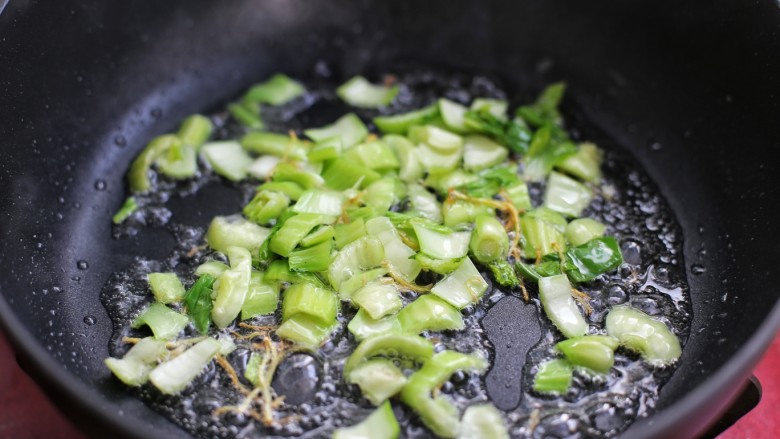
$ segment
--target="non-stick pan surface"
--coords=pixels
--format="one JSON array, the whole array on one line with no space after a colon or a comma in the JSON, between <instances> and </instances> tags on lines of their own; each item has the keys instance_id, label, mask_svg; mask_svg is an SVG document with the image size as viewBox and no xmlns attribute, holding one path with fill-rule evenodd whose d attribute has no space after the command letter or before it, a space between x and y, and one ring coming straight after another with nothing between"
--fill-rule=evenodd
<instances>
[{"instance_id":1,"label":"non-stick pan surface","mask_svg":"<svg viewBox=\"0 0 780 439\"><path fill-rule=\"evenodd\" d=\"M133 239L111 240L110 218L124 197L123 175L130 160L150 137L170 130L187 114L216 108L253 82L279 70L298 77L309 77L317 60L326 62L336 77L387 72L411 64L496 78L519 100L527 100L546 83L564 78L570 85L564 110L581 112L589 124L629 151L644 167L673 208L682 228L695 319L678 371L662 392L656 415L633 426L625 437L686 437L700 431L727 403L775 332L779 319L777 279L780 248L776 243L780 175L774 167L780 140L777 117L780 112L780 11L776 2L712 1L669 5L657 2L441 1L198 1L136 2L74 1L19 1L12 2L0 16L0 313L23 362L42 385L89 432L134 437L187 437L184 433L125 392L102 365L112 327L98 296L110 273L126 267L134 255L165 257L174 242L167 231L151 228ZM216 212L235 211L239 195L226 189L208 199L221 201L202 210L192 202L180 212L202 226ZM689 271L694 263L707 269L697 276Z\"/></svg>"}]
</instances>

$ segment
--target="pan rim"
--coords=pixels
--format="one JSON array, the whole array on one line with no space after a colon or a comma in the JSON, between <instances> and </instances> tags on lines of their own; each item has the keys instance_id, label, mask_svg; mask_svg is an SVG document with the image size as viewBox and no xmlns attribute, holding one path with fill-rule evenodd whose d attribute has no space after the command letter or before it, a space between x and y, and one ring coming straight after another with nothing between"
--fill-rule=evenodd
<instances>
[{"instance_id":1,"label":"pan rim","mask_svg":"<svg viewBox=\"0 0 780 439\"><path fill-rule=\"evenodd\" d=\"M691 433L702 433L728 406L736 395L739 382L745 380L775 337L780 327L780 301L777 301L770 312L750 339L722 366L704 382L683 398L648 418L635 421L620 437L630 434L632 438L668 437L669 433L683 429L691 414L713 398L731 392L723 401L719 410L711 412L707 423L700 424L701 430ZM146 424L121 414L104 404L105 399L62 366L23 325L0 291L0 325L10 342L16 355L22 355L29 363L31 369L26 372L42 390L47 386L72 398L71 400L91 415L97 416L129 437L140 438L154 437L160 432ZM81 426L74 424L82 432Z\"/></svg>"}]
</instances>

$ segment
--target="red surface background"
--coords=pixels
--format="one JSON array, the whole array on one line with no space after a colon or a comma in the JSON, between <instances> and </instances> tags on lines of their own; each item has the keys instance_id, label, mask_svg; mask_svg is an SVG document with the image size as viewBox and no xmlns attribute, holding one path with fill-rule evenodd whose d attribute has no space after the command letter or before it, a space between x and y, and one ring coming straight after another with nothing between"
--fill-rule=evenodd
<instances>
[{"instance_id":1,"label":"red surface background","mask_svg":"<svg viewBox=\"0 0 780 439\"><path fill-rule=\"evenodd\" d=\"M85 438L48 400L29 377L19 368L9 345L3 334L0 332L0 438L37 439L80 439ZM718 439L770 439L780 438L780 419L777 407L780 406L780 336L778 336L754 373L763 385L763 396L759 405L728 430L719 436Z\"/></svg>"}]
</instances>

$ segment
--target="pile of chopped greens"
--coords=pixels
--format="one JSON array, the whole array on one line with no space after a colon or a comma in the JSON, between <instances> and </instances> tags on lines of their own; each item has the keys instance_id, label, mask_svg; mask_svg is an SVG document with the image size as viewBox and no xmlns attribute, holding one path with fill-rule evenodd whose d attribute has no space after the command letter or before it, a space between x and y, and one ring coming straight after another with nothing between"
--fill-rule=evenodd
<instances>
[{"instance_id":1,"label":"pile of chopped greens","mask_svg":"<svg viewBox=\"0 0 780 439\"><path fill-rule=\"evenodd\" d=\"M151 336L124 340L133 345L122 358L107 358L107 367L128 386L151 385L164 394L177 394L215 360L245 397L238 405L217 410L247 413L267 424L275 423L274 407L281 402L271 386L275 370L288 351L316 351L332 336L344 308L358 309L346 326L358 345L342 365L344 382L356 385L376 410L357 424L333 431L333 438L395 438L400 430L391 406L402 403L412 409L430 431L438 437L508 438L506 419L491 403L470 405L462 414L438 389L456 373L482 374L490 364L477 352L433 351L436 332L463 330L463 308L487 305L481 300L489 286L485 276L507 293L529 299L529 290L538 292L544 313L559 331L558 358L540 364L532 387L538 393L565 394L578 367L595 374L609 373L618 346L639 353L650 366L667 366L680 356L680 342L664 323L628 305L613 306L606 318L606 333L595 333L582 315L589 312L588 296L576 288L618 268L623 262L619 244L599 221L583 216L600 183L602 153L595 144L574 142L566 133L558 107L564 92L564 84L548 86L533 104L521 106L510 116L507 101L477 97L469 106L443 98L415 111L373 118L376 134L354 113L345 114L329 125L285 133L265 131L261 108L287 103L305 93L304 86L284 75L277 75L251 88L227 110L246 129L242 138L209 142L214 126L209 118L196 114L184 120L178 132L154 138L132 163L127 175L130 191L138 195L152 190L158 177L176 180L192 178L205 167L229 181L258 180L254 197L235 215L214 217L205 235L212 258L195 269L196 282L186 287L175 273L149 273L148 288L155 300L134 319L133 328L149 327ZM399 93L398 85L378 85L356 76L335 91L346 104L363 109L390 105ZM260 339L241 378L223 358L235 348L235 322ZM527 182L543 182L545 187L542 205L533 206ZM115 224L126 220L139 206L131 195L114 218ZM251 323L255 317L277 315L276 325L260 327ZM180 337L189 324L203 335L192 338Z\"/></svg>"}]
</instances>

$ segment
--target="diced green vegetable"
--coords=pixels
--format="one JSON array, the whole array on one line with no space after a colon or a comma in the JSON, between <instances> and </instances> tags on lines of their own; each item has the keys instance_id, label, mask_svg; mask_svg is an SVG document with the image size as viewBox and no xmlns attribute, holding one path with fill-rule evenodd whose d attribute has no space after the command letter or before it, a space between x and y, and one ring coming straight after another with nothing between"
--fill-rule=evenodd
<instances>
[{"instance_id":1,"label":"diced green vegetable","mask_svg":"<svg viewBox=\"0 0 780 439\"><path fill-rule=\"evenodd\" d=\"M571 364L588 368L600 373L608 373L614 363L614 351L618 345L618 340L612 337L600 335L588 335L586 336L573 338L557 343L556 347L567 359Z\"/></svg>"},{"instance_id":2,"label":"diced green vegetable","mask_svg":"<svg viewBox=\"0 0 780 439\"><path fill-rule=\"evenodd\" d=\"M373 119L374 124L384 133L405 134L411 126L422 125L434 119L439 113L439 108L435 105L431 105L426 107L406 113L389 116L378 116Z\"/></svg>"},{"instance_id":3,"label":"diced green vegetable","mask_svg":"<svg viewBox=\"0 0 780 439\"><path fill-rule=\"evenodd\" d=\"M352 301L352 295L360 289L377 280L389 272L386 268L382 267L359 272L359 273L347 279L341 283L338 291L340 299L346 301Z\"/></svg>"},{"instance_id":4,"label":"diced green vegetable","mask_svg":"<svg viewBox=\"0 0 780 439\"><path fill-rule=\"evenodd\" d=\"M295 250L290 253L288 261L290 270L295 271L320 272L328 270L331 258L331 252L333 248L332 242L328 241L306 248Z\"/></svg>"},{"instance_id":5,"label":"diced green vegetable","mask_svg":"<svg viewBox=\"0 0 780 439\"><path fill-rule=\"evenodd\" d=\"M351 371L360 364L376 356L400 357L411 359L416 361L425 362L433 356L433 344L428 340L420 336L411 334L390 333L388 334L380 334L363 340L348 358L344 366L344 373L347 377Z\"/></svg>"},{"instance_id":6,"label":"diced green vegetable","mask_svg":"<svg viewBox=\"0 0 780 439\"><path fill-rule=\"evenodd\" d=\"M392 333L402 333L400 324L396 315L387 316L377 320L371 318L366 311L360 309L352 319L348 325L348 329L355 339L359 341L373 336Z\"/></svg>"},{"instance_id":7,"label":"diced green vegetable","mask_svg":"<svg viewBox=\"0 0 780 439\"><path fill-rule=\"evenodd\" d=\"M318 128L305 130L304 134L316 142L319 142L332 137L341 137L343 148L347 149L362 141L369 133L364 123L353 113L349 113L336 120L333 124Z\"/></svg>"},{"instance_id":8,"label":"diced green vegetable","mask_svg":"<svg viewBox=\"0 0 780 439\"><path fill-rule=\"evenodd\" d=\"M266 225L277 218L286 210L290 202L289 198L281 192L269 191L259 191L253 198L243 209L243 214L250 220L255 223L262 225Z\"/></svg>"},{"instance_id":9,"label":"diced green vegetable","mask_svg":"<svg viewBox=\"0 0 780 439\"><path fill-rule=\"evenodd\" d=\"M480 215L475 218L475 226L472 232L469 247L472 256L478 261L485 264L500 260L505 260L508 255L509 247L509 238L503 225L494 215Z\"/></svg>"},{"instance_id":10,"label":"diced green vegetable","mask_svg":"<svg viewBox=\"0 0 780 439\"><path fill-rule=\"evenodd\" d=\"M552 172L548 180L544 196L544 206L550 209L571 217L577 217L581 215L583 210L588 206L593 197L592 191L582 184L571 178L559 173Z\"/></svg>"},{"instance_id":11,"label":"diced green vegetable","mask_svg":"<svg viewBox=\"0 0 780 439\"><path fill-rule=\"evenodd\" d=\"M213 338L206 338L185 351L178 356L159 365L150 373L149 378L153 385L162 392L166 394L175 394L182 390L196 377L201 374L205 367L220 350L222 346L220 342Z\"/></svg>"},{"instance_id":12,"label":"diced green vegetable","mask_svg":"<svg viewBox=\"0 0 780 439\"><path fill-rule=\"evenodd\" d=\"M458 268L464 258L446 259L431 258L423 253L418 253L414 255L414 259L418 262L422 269L428 270L440 274L446 274L450 273Z\"/></svg>"},{"instance_id":13,"label":"diced green vegetable","mask_svg":"<svg viewBox=\"0 0 780 439\"><path fill-rule=\"evenodd\" d=\"M189 145L180 142L173 145L157 157L154 163L158 170L165 176L175 179L185 179L195 176L197 172L197 152L195 146Z\"/></svg>"},{"instance_id":14,"label":"diced green vegetable","mask_svg":"<svg viewBox=\"0 0 780 439\"><path fill-rule=\"evenodd\" d=\"M360 387L362 393L371 403L377 406L396 394L402 389L407 380L402 371L389 360L385 359L372 359L357 366L347 377L347 381Z\"/></svg>"},{"instance_id":15,"label":"diced green vegetable","mask_svg":"<svg viewBox=\"0 0 780 439\"><path fill-rule=\"evenodd\" d=\"M108 358L104 360L105 365L112 371L112 373L124 383L130 386L140 386L147 382L149 374L156 365L158 361L163 360L168 354L165 341L159 340L152 337L147 337L142 339L129 350L122 359L112 358Z\"/></svg>"},{"instance_id":16,"label":"diced green vegetable","mask_svg":"<svg viewBox=\"0 0 780 439\"><path fill-rule=\"evenodd\" d=\"M505 161L508 156L508 150L500 144L494 142L488 138L480 135L471 135L464 138L464 144L463 167L468 171L477 171L492 167Z\"/></svg>"},{"instance_id":17,"label":"diced green vegetable","mask_svg":"<svg viewBox=\"0 0 780 439\"><path fill-rule=\"evenodd\" d=\"M281 227L270 239L269 246L270 250L281 256L288 257L296 246L318 225L334 223L335 218L324 215L309 213L301 213L287 219Z\"/></svg>"},{"instance_id":18,"label":"diced green vegetable","mask_svg":"<svg viewBox=\"0 0 780 439\"><path fill-rule=\"evenodd\" d=\"M510 439L505 420L500 412L490 403L468 406L463 415L460 429L457 436L458 439Z\"/></svg>"},{"instance_id":19,"label":"diced green vegetable","mask_svg":"<svg viewBox=\"0 0 780 439\"><path fill-rule=\"evenodd\" d=\"M355 220L344 224L336 224L334 229L335 231L335 238L336 246L339 250L348 244L364 236L367 234L364 221L361 217Z\"/></svg>"},{"instance_id":20,"label":"diced green vegetable","mask_svg":"<svg viewBox=\"0 0 780 439\"><path fill-rule=\"evenodd\" d=\"M298 315L304 315L316 322L321 326L326 327L332 326L336 320L336 315L338 311L338 299L332 291L307 283L298 283L290 286L284 293L282 319L284 321Z\"/></svg>"},{"instance_id":21,"label":"diced green vegetable","mask_svg":"<svg viewBox=\"0 0 780 439\"><path fill-rule=\"evenodd\" d=\"M588 218L579 218L572 221L566 226L565 235L567 240L574 246L580 246L595 238L598 238L603 236L606 230L606 226L598 221Z\"/></svg>"},{"instance_id":22,"label":"diced green vegetable","mask_svg":"<svg viewBox=\"0 0 780 439\"><path fill-rule=\"evenodd\" d=\"M314 246L322 243L328 241L332 241L335 236L335 231L333 226L329 225L322 225L311 232L300 242L300 246L305 248Z\"/></svg>"},{"instance_id":23,"label":"diced green vegetable","mask_svg":"<svg viewBox=\"0 0 780 439\"><path fill-rule=\"evenodd\" d=\"M307 154L307 159L311 162L322 162L334 159L339 157L343 149L342 145L342 141L340 137L336 136L336 137L327 138L318 142L311 148Z\"/></svg>"},{"instance_id":24,"label":"diced green vegetable","mask_svg":"<svg viewBox=\"0 0 780 439\"><path fill-rule=\"evenodd\" d=\"M139 328L145 324L150 328L156 339L163 340L169 340L177 336L186 326L188 321L187 317L175 311L160 303L155 302L145 309L132 323L132 328Z\"/></svg>"},{"instance_id":25,"label":"diced green vegetable","mask_svg":"<svg viewBox=\"0 0 780 439\"><path fill-rule=\"evenodd\" d=\"M297 343L309 349L316 349L326 340L332 331L332 327L323 326L318 322L306 315L295 315L282 323L276 331L277 335L283 338Z\"/></svg>"},{"instance_id":26,"label":"diced green vegetable","mask_svg":"<svg viewBox=\"0 0 780 439\"><path fill-rule=\"evenodd\" d=\"M363 271L379 267L384 259L384 249L380 241L374 237L366 236L344 246L333 259L328 271L328 276L330 284L337 290L341 292L340 288L342 283Z\"/></svg>"},{"instance_id":27,"label":"diced green vegetable","mask_svg":"<svg viewBox=\"0 0 780 439\"><path fill-rule=\"evenodd\" d=\"M435 284L431 291L433 293L458 309L461 309L469 305L478 301L488 288L488 284L476 268L470 259L466 256L457 269Z\"/></svg>"},{"instance_id":28,"label":"diced green vegetable","mask_svg":"<svg viewBox=\"0 0 780 439\"><path fill-rule=\"evenodd\" d=\"M278 306L279 300L279 288L278 284L264 282L264 273L256 271L252 271L250 278L249 288L245 299L241 309L241 320L245 320L260 315L266 315L275 312Z\"/></svg>"},{"instance_id":29,"label":"diced green vegetable","mask_svg":"<svg viewBox=\"0 0 780 439\"><path fill-rule=\"evenodd\" d=\"M403 305L399 295L398 289L392 284L385 284L381 282L371 282L352 294L352 302L367 312L370 317L376 320L400 310Z\"/></svg>"},{"instance_id":30,"label":"diced green vegetable","mask_svg":"<svg viewBox=\"0 0 780 439\"><path fill-rule=\"evenodd\" d=\"M296 202L305 191L305 189L295 182L287 181L270 181L272 182L267 182L257 187L257 191L269 191L282 193L292 200Z\"/></svg>"},{"instance_id":31,"label":"diced green vegetable","mask_svg":"<svg viewBox=\"0 0 780 439\"><path fill-rule=\"evenodd\" d=\"M119 210L115 214L112 218L112 222L115 224L119 224L123 222L138 209L138 205L135 197L129 196L131 197L127 197L125 201Z\"/></svg>"},{"instance_id":32,"label":"diced green vegetable","mask_svg":"<svg viewBox=\"0 0 780 439\"><path fill-rule=\"evenodd\" d=\"M565 159L557 165L558 169L582 180L592 183L597 183L601 178L601 164L603 157L602 151L595 145L591 143L583 143L579 145L577 153Z\"/></svg>"},{"instance_id":33,"label":"diced green vegetable","mask_svg":"<svg viewBox=\"0 0 780 439\"><path fill-rule=\"evenodd\" d=\"M149 174L152 163L162 154L173 146L182 144L178 136L170 134L166 134L152 139L136 158L131 165L128 171L127 176L128 181L131 192L138 193L142 193L148 191L151 187L151 181L149 178Z\"/></svg>"},{"instance_id":34,"label":"diced green vegetable","mask_svg":"<svg viewBox=\"0 0 780 439\"><path fill-rule=\"evenodd\" d=\"M296 183L305 189L309 189L322 186L325 183L323 177L316 173L302 168L288 162L282 162L275 167L272 177L273 181L278 182L286 181Z\"/></svg>"},{"instance_id":35,"label":"diced green vegetable","mask_svg":"<svg viewBox=\"0 0 780 439\"><path fill-rule=\"evenodd\" d=\"M400 90L397 85L392 86L376 85L371 83L365 78L361 76L355 76L336 89L336 94L346 103L355 107L370 108L376 108L390 104Z\"/></svg>"},{"instance_id":36,"label":"diced green vegetable","mask_svg":"<svg viewBox=\"0 0 780 439\"><path fill-rule=\"evenodd\" d=\"M297 203L292 207L292 211L299 213L306 213L336 216L341 215L344 198L343 194L336 191L324 189L311 189L304 192L300 197Z\"/></svg>"},{"instance_id":37,"label":"diced green vegetable","mask_svg":"<svg viewBox=\"0 0 780 439\"><path fill-rule=\"evenodd\" d=\"M439 110L445 125L454 132L463 133L469 131L464 119L465 114L469 109L461 104L460 104L444 98L438 99Z\"/></svg>"},{"instance_id":38,"label":"diced green vegetable","mask_svg":"<svg viewBox=\"0 0 780 439\"><path fill-rule=\"evenodd\" d=\"M243 97L244 102L268 104L273 105L282 105L300 96L305 93L305 89L301 84L294 80L283 74L275 74L265 82L252 86Z\"/></svg>"},{"instance_id":39,"label":"diced green vegetable","mask_svg":"<svg viewBox=\"0 0 780 439\"><path fill-rule=\"evenodd\" d=\"M239 246L251 251L257 250L263 243L270 234L270 230L259 226L237 215L231 216L218 216L213 219L206 234L206 240L211 248L222 253L226 253L229 247Z\"/></svg>"},{"instance_id":40,"label":"diced green vegetable","mask_svg":"<svg viewBox=\"0 0 780 439\"><path fill-rule=\"evenodd\" d=\"M247 177L247 170L254 160L246 153L238 142L232 141L208 142L202 147L201 152L217 174L226 178L232 181L240 181Z\"/></svg>"},{"instance_id":41,"label":"diced green vegetable","mask_svg":"<svg viewBox=\"0 0 780 439\"><path fill-rule=\"evenodd\" d=\"M228 105L228 110L234 119L246 128L258 130L264 128L265 126L260 114L260 109L257 104L247 103L234 103Z\"/></svg>"},{"instance_id":42,"label":"diced green vegetable","mask_svg":"<svg viewBox=\"0 0 780 439\"><path fill-rule=\"evenodd\" d=\"M374 182L367 187L362 200L366 205L370 207L378 214L383 214L389 210L393 205L398 203L405 195L405 187L398 179L390 177L385 177Z\"/></svg>"},{"instance_id":43,"label":"diced green vegetable","mask_svg":"<svg viewBox=\"0 0 780 439\"><path fill-rule=\"evenodd\" d=\"M577 306L572 296L572 287L565 275L556 275L558 276L542 277L539 281L539 295L546 315L561 332L565 336L569 338L586 335L588 331L588 325Z\"/></svg>"},{"instance_id":44,"label":"diced green vegetable","mask_svg":"<svg viewBox=\"0 0 780 439\"><path fill-rule=\"evenodd\" d=\"M400 167L399 172L399 178L404 181L409 183L418 181L423 177L425 170L418 154L417 149L406 137L395 135L386 135L381 139L392 148L398 158Z\"/></svg>"},{"instance_id":45,"label":"diced green vegetable","mask_svg":"<svg viewBox=\"0 0 780 439\"><path fill-rule=\"evenodd\" d=\"M419 184L408 184L408 190L409 202L413 211L417 212L422 216L436 223L441 223L443 220L441 209L441 205L433 194Z\"/></svg>"},{"instance_id":46,"label":"diced green vegetable","mask_svg":"<svg viewBox=\"0 0 780 439\"><path fill-rule=\"evenodd\" d=\"M369 168L342 158L339 158L334 160L322 174L326 186L332 189L339 190L349 189L357 186L362 188L366 187L375 181L381 178L380 174L374 171Z\"/></svg>"},{"instance_id":47,"label":"diced green vegetable","mask_svg":"<svg viewBox=\"0 0 780 439\"><path fill-rule=\"evenodd\" d=\"M565 227L565 220L557 214L563 222L563 226L557 224L555 219L551 219L549 215L539 215L535 214L539 209L526 213L520 220L520 224L525 240L524 252L526 258L535 258L552 253L557 253L566 249L566 244L564 235L558 227Z\"/></svg>"},{"instance_id":48,"label":"diced green vegetable","mask_svg":"<svg viewBox=\"0 0 780 439\"><path fill-rule=\"evenodd\" d=\"M449 172L439 174L429 175L425 180L424 185L435 190L442 195L446 195L450 189L459 187L474 181L480 178L475 175L466 172L460 169L456 169Z\"/></svg>"},{"instance_id":49,"label":"diced green vegetable","mask_svg":"<svg viewBox=\"0 0 780 439\"><path fill-rule=\"evenodd\" d=\"M643 312L629 306L616 306L607 314L606 321L607 333L619 340L620 344L631 350L639 352L648 363L655 366L667 366L677 361L681 354L681 347L678 337L662 322L657 320Z\"/></svg>"},{"instance_id":50,"label":"diced green vegetable","mask_svg":"<svg viewBox=\"0 0 780 439\"><path fill-rule=\"evenodd\" d=\"M465 326L460 312L448 303L441 299L433 295L421 295L416 299L401 310L398 315L398 319L404 332L419 334L424 331L461 330Z\"/></svg>"},{"instance_id":51,"label":"diced green vegetable","mask_svg":"<svg viewBox=\"0 0 780 439\"><path fill-rule=\"evenodd\" d=\"M175 273L149 273L147 276L151 290L156 300L161 303L166 304L179 302L184 298L185 292L184 287L178 277Z\"/></svg>"},{"instance_id":52,"label":"diced green vegetable","mask_svg":"<svg viewBox=\"0 0 780 439\"><path fill-rule=\"evenodd\" d=\"M397 439L400 433L400 429L391 406L389 402L386 402L358 424L348 427L340 428L334 431L332 439Z\"/></svg>"},{"instance_id":53,"label":"diced green vegetable","mask_svg":"<svg viewBox=\"0 0 780 439\"><path fill-rule=\"evenodd\" d=\"M496 118L505 120L508 107L508 102L504 100L489 98L475 98L471 104L470 109L476 111L486 111L496 117Z\"/></svg>"},{"instance_id":54,"label":"diced green vegetable","mask_svg":"<svg viewBox=\"0 0 780 439\"><path fill-rule=\"evenodd\" d=\"M449 379L452 374L459 370L465 370L481 372L487 368L487 361L482 357L451 351L442 351L433 356L431 360L426 362L421 369L411 375L401 392L401 400L410 407L418 414L425 425L436 435L445 438L454 438L460 429L460 422L457 409L442 395L432 396L431 392Z\"/></svg>"},{"instance_id":55,"label":"diced green vegetable","mask_svg":"<svg viewBox=\"0 0 780 439\"><path fill-rule=\"evenodd\" d=\"M246 170L247 174L259 180L268 180L272 176L277 165L283 160L278 157L270 155L264 155L257 158Z\"/></svg>"},{"instance_id":56,"label":"diced green vegetable","mask_svg":"<svg viewBox=\"0 0 780 439\"><path fill-rule=\"evenodd\" d=\"M529 210L533 207L527 185L523 181L518 183L504 188L512 203L518 211L523 212Z\"/></svg>"},{"instance_id":57,"label":"diced green vegetable","mask_svg":"<svg viewBox=\"0 0 780 439\"><path fill-rule=\"evenodd\" d=\"M477 217L481 215L494 215L493 209L485 205L474 203L464 200L456 200L453 202L444 204L442 211L443 213L444 225L453 229L458 229L464 225L468 225L474 222Z\"/></svg>"},{"instance_id":58,"label":"diced green vegetable","mask_svg":"<svg viewBox=\"0 0 780 439\"><path fill-rule=\"evenodd\" d=\"M261 155L266 154L275 156L281 158L296 160L302 160L306 158L307 150L303 142L287 134L281 134L269 132L251 132L242 137L240 143L245 150L254 152Z\"/></svg>"},{"instance_id":59,"label":"diced green vegetable","mask_svg":"<svg viewBox=\"0 0 780 439\"><path fill-rule=\"evenodd\" d=\"M237 317L240 312L249 289L252 265L250 252L246 249L241 247L228 247L227 252L232 267L220 275L215 286L216 295L211 312L212 320L219 329L225 328Z\"/></svg>"},{"instance_id":60,"label":"diced green vegetable","mask_svg":"<svg viewBox=\"0 0 780 439\"><path fill-rule=\"evenodd\" d=\"M431 223L421 222L416 222L413 226L416 235L419 242L421 251L434 258L447 259L462 258L468 251L469 241L471 237L471 232L466 231L462 232L452 232L446 233L447 229L442 230L441 226L435 228Z\"/></svg>"},{"instance_id":61,"label":"diced green vegetable","mask_svg":"<svg viewBox=\"0 0 780 439\"><path fill-rule=\"evenodd\" d=\"M214 128L213 124L209 118L199 114L195 114L186 118L181 125L177 134L183 144L192 146L197 149L208 140L212 133Z\"/></svg>"},{"instance_id":62,"label":"diced green vegetable","mask_svg":"<svg viewBox=\"0 0 780 439\"><path fill-rule=\"evenodd\" d=\"M416 152L425 170L432 174L437 174L446 173L454 170L460 165L462 157L462 148L460 147L453 151L444 152L426 143L418 144Z\"/></svg>"},{"instance_id":63,"label":"diced green vegetable","mask_svg":"<svg viewBox=\"0 0 780 439\"><path fill-rule=\"evenodd\" d=\"M390 146L382 141L376 140L365 142L354 146L344 153L342 157L350 161L360 164L360 165L379 172L383 172L400 168L400 163Z\"/></svg>"},{"instance_id":64,"label":"diced green vegetable","mask_svg":"<svg viewBox=\"0 0 780 439\"><path fill-rule=\"evenodd\" d=\"M546 125L537 130L529 147L524 175L527 180L532 181L537 181L542 179L550 173L554 167L558 165L570 157L577 153L577 148L574 143L565 138L565 135L558 129L553 129L550 125Z\"/></svg>"},{"instance_id":65,"label":"diced green vegetable","mask_svg":"<svg viewBox=\"0 0 780 439\"><path fill-rule=\"evenodd\" d=\"M562 394L567 392L571 383L573 371L570 363L565 360L557 359L548 361L542 364L534 378L534 382L533 387L535 391L542 393Z\"/></svg>"},{"instance_id":66,"label":"diced green vegetable","mask_svg":"<svg viewBox=\"0 0 780 439\"><path fill-rule=\"evenodd\" d=\"M459 152L463 146L463 137L433 125L426 125L424 126L416 126L409 129L409 139L414 142L419 143L424 143L434 149L438 152L444 154Z\"/></svg>"},{"instance_id":67,"label":"diced green vegetable","mask_svg":"<svg viewBox=\"0 0 780 439\"><path fill-rule=\"evenodd\" d=\"M369 234L378 238L381 242L383 246L385 254L385 258L390 264L395 272L408 281L412 281L417 277L421 270L420 263L414 259L416 252L413 250L402 241L391 221L386 217L379 217L369 220L366 224L366 230Z\"/></svg>"},{"instance_id":68,"label":"diced green vegetable","mask_svg":"<svg viewBox=\"0 0 780 439\"><path fill-rule=\"evenodd\" d=\"M215 278L219 276L223 272L229 268L227 265L221 262L213 260L205 262L197 267L194 273L196 277L201 277L207 274L211 275Z\"/></svg>"}]
</instances>

